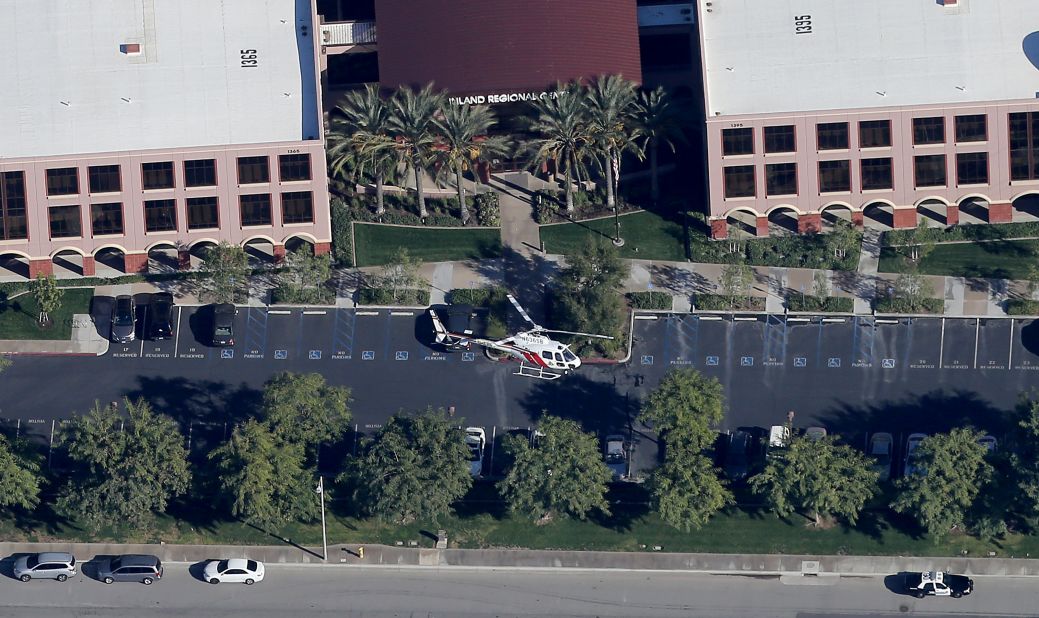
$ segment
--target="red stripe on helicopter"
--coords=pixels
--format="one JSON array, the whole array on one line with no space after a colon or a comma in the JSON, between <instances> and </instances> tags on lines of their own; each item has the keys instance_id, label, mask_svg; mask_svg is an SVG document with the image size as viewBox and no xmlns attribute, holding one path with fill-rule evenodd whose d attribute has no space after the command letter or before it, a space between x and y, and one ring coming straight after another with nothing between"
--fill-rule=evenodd
<instances>
[{"instance_id":1,"label":"red stripe on helicopter","mask_svg":"<svg viewBox=\"0 0 1039 618\"><path fill-rule=\"evenodd\" d=\"M540 356L536 354L531 352L523 351L522 353L525 358L532 363L541 367L546 368L549 367Z\"/></svg>"}]
</instances>

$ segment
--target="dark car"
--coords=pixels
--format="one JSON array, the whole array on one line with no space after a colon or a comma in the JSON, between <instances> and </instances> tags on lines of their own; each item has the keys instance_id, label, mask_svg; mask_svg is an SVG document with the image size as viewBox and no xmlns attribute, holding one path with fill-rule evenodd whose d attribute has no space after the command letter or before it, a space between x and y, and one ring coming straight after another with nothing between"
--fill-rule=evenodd
<instances>
[{"instance_id":1,"label":"dark car","mask_svg":"<svg viewBox=\"0 0 1039 618\"><path fill-rule=\"evenodd\" d=\"M749 466L751 453L755 446L753 437L749 432L738 429L730 436L729 444L726 452L723 469L727 477L734 480L741 480L747 477L749 473Z\"/></svg>"},{"instance_id":2,"label":"dark car","mask_svg":"<svg viewBox=\"0 0 1039 618\"><path fill-rule=\"evenodd\" d=\"M162 563L156 556L148 555L124 555L100 560L97 565L97 578L108 585L117 582L137 582L149 585L162 577L163 571Z\"/></svg>"},{"instance_id":3,"label":"dark car","mask_svg":"<svg viewBox=\"0 0 1039 618\"><path fill-rule=\"evenodd\" d=\"M218 304L213 307L212 332L211 341L213 346L224 347L234 346L233 322L237 311L234 305L226 303L222 304Z\"/></svg>"},{"instance_id":4,"label":"dark car","mask_svg":"<svg viewBox=\"0 0 1039 618\"><path fill-rule=\"evenodd\" d=\"M906 592L918 598L922 598L929 595L936 596L949 596L956 598L971 594L974 584L973 580L966 576L936 571L917 573L907 573L905 577Z\"/></svg>"},{"instance_id":5,"label":"dark car","mask_svg":"<svg viewBox=\"0 0 1039 618\"><path fill-rule=\"evenodd\" d=\"M136 328L136 308L134 302L133 297L129 295L121 295L115 298L115 305L112 316L111 329L111 341L118 343L128 343L134 341Z\"/></svg>"},{"instance_id":6,"label":"dark car","mask_svg":"<svg viewBox=\"0 0 1039 618\"><path fill-rule=\"evenodd\" d=\"M174 305L174 300L172 294L164 292L152 295L148 308L147 316L148 320L148 338L154 340L163 340L172 337L173 332L172 321L172 309Z\"/></svg>"}]
</instances>

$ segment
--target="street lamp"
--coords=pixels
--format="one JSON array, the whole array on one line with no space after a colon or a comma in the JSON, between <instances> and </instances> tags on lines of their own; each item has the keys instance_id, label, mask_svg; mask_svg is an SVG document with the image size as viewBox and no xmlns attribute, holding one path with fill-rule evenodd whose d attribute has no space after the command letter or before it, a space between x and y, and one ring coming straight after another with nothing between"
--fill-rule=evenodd
<instances>
[{"instance_id":1,"label":"street lamp","mask_svg":"<svg viewBox=\"0 0 1039 618\"><path fill-rule=\"evenodd\" d=\"M319 476L319 482L315 492L320 495L322 535L323 543L323 550L322 559L327 562L327 538L325 516L325 510L323 484L323 477Z\"/></svg>"}]
</instances>

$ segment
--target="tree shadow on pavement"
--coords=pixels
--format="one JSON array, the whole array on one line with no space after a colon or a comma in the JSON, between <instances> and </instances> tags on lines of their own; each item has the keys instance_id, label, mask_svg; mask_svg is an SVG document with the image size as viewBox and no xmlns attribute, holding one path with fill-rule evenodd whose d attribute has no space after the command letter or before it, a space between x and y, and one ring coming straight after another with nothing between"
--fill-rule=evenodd
<instances>
[{"instance_id":1,"label":"tree shadow on pavement","mask_svg":"<svg viewBox=\"0 0 1039 618\"><path fill-rule=\"evenodd\" d=\"M234 386L226 382L211 380L198 381L182 377L162 377L138 376L138 387L124 394L132 400L142 398L150 402L156 411L169 415L181 424L185 431L190 423L227 423L229 427L252 414L262 404L262 391L244 383Z\"/></svg>"},{"instance_id":2,"label":"tree shadow on pavement","mask_svg":"<svg viewBox=\"0 0 1039 618\"><path fill-rule=\"evenodd\" d=\"M468 261L467 266L486 279L501 282L528 312L534 320L545 326L546 304L546 288L559 271L559 264L535 252L528 257L510 247L503 247L501 260L492 260Z\"/></svg>"},{"instance_id":3,"label":"tree shadow on pavement","mask_svg":"<svg viewBox=\"0 0 1039 618\"><path fill-rule=\"evenodd\" d=\"M678 294L689 296L698 293L713 292L715 288L714 283L701 274L689 269L681 268L665 264L651 264L648 269L652 280L656 282L657 287Z\"/></svg>"},{"instance_id":4,"label":"tree shadow on pavement","mask_svg":"<svg viewBox=\"0 0 1039 618\"><path fill-rule=\"evenodd\" d=\"M637 401L618 390L616 384L595 381L580 375L570 375L553 382L538 381L523 399L521 405L529 418L536 423L546 414L577 421L585 431L601 436L628 428L638 411Z\"/></svg>"}]
</instances>

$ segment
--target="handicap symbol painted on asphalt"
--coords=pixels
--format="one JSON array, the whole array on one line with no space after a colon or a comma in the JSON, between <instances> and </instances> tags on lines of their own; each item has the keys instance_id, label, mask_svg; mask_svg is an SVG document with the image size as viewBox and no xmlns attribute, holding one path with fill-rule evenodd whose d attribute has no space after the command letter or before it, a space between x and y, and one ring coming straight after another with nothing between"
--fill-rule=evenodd
<instances>
[{"instance_id":1,"label":"handicap symbol painted on asphalt","mask_svg":"<svg viewBox=\"0 0 1039 618\"><path fill-rule=\"evenodd\" d=\"M744 356L740 359L741 366L745 367L754 366L754 357Z\"/></svg>"},{"instance_id":2,"label":"handicap symbol painted on asphalt","mask_svg":"<svg viewBox=\"0 0 1039 618\"><path fill-rule=\"evenodd\" d=\"M715 366L719 365L719 357L717 356L707 356L706 359L706 364L709 366Z\"/></svg>"},{"instance_id":3,"label":"handicap symbol painted on asphalt","mask_svg":"<svg viewBox=\"0 0 1039 618\"><path fill-rule=\"evenodd\" d=\"M839 368L841 365L841 359L838 357L832 357L828 359L827 366L830 368Z\"/></svg>"},{"instance_id":4,"label":"handicap symbol painted on asphalt","mask_svg":"<svg viewBox=\"0 0 1039 618\"><path fill-rule=\"evenodd\" d=\"M375 352L373 351L362 351L362 360L370 361L375 359Z\"/></svg>"},{"instance_id":5,"label":"handicap symbol painted on asphalt","mask_svg":"<svg viewBox=\"0 0 1039 618\"><path fill-rule=\"evenodd\" d=\"M322 356L322 350L310 350L308 356L309 360L320 360Z\"/></svg>"},{"instance_id":6,"label":"handicap symbol painted on asphalt","mask_svg":"<svg viewBox=\"0 0 1039 618\"><path fill-rule=\"evenodd\" d=\"M408 360L409 355L409 351L396 351L395 356L395 360L400 361L404 361Z\"/></svg>"},{"instance_id":7,"label":"handicap symbol painted on asphalt","mask_svg":"<svg viewBox=\"0 0 1039 618\"><path fill-rule=\"evenodd\" d=\"M475 360L475 353L473 352L463 352L462 356L462 360L466 362L471 362Z\"/></svg>"},{"instance_id":8,"label":"handicap symbol painted on asphalt","mask_svg":"<svg viewBox=\"0 0 1039 618\"><path fill-rule=\"evenodd\" d=\"M232 349L222 349L221 352L221 358L224 359L229 359L233 358L234 354L234 350Z\"/></svg>"},{"instance_id":9,"label":"handicap symbol painted on asphalt","mask_svg":"<svg viewBox=\"0 0 1039 618\"><path fill-rule=\"evenodd\" d=\"M287 359L288 353L287 355L287 350L279 349L280 350L275 350L274 354L274 358L278 360L282 360Z\"/></svg>"},{"instance_id":10,"label":"handicap symbol painted on asphalt","mask_svg":"<svg viewBox=\"0 0 1039 618\"><path fill-rule=\"evenodd\" d=\"M895 359L891 358L882 359L882 367L886 369L891 369L895 368Z\"/></svg>"},{"instance_id":11,"label":"handicap symbol painted on asphalt","mask_svg":"<svg viewBox=\"0 0 1039 618\"><path fill-rule=\"evenodd\" d=\"M654 362L654 355L641 355L641 365L652 365Z\"/></svg>"},{"instance_id":12,"label":"handicap symbol painted on asphalt","mask_svg":"<svg viewBox=\"0 0 1039 618\"><path fill-rule=\"evenodd\" d=\"M807 357L795 357L794 362L794 367L802 367L802 368L807 366Z\"/></svg>"}]
</instances>

